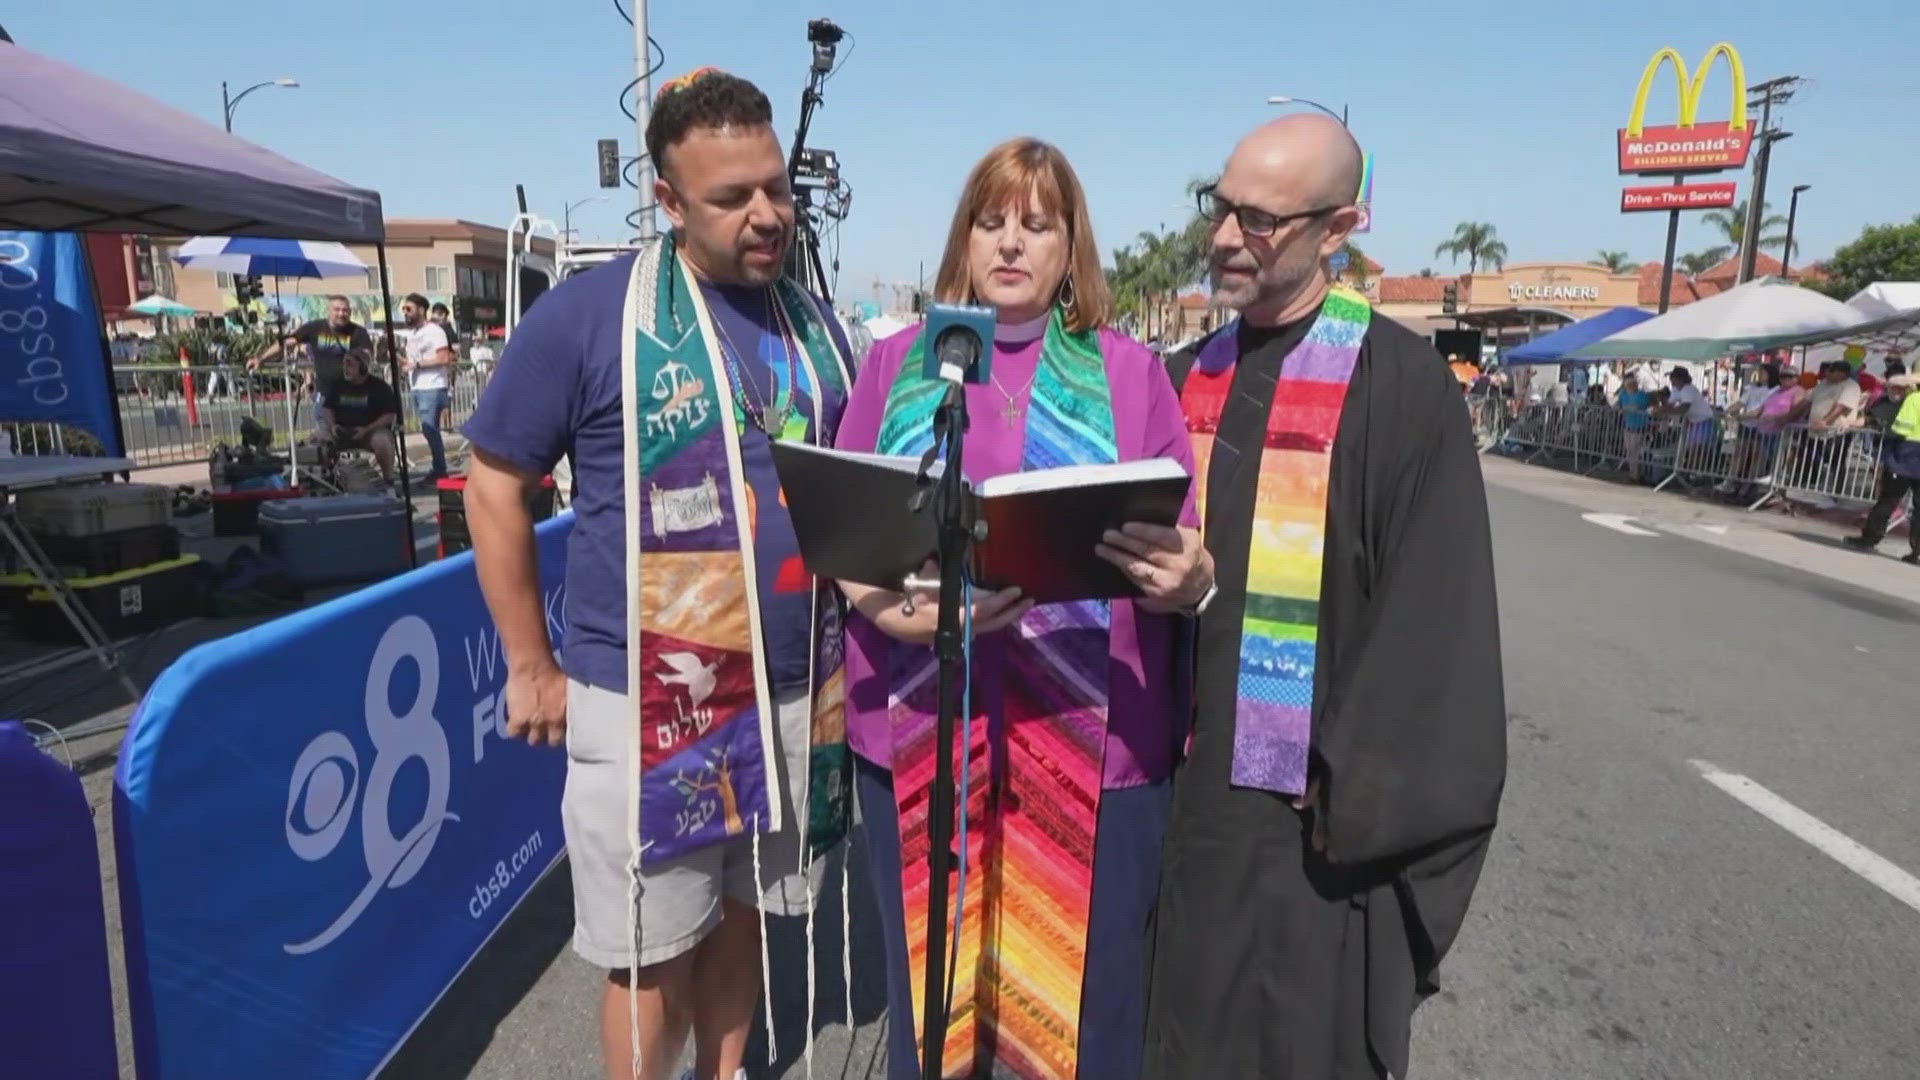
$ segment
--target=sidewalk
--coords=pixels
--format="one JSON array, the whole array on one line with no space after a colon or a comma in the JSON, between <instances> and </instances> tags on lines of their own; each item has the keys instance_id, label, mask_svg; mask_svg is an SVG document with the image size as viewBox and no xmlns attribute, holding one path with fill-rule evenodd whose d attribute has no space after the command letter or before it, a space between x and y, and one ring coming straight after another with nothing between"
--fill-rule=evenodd
<instances>
[{"instance_id":1,"label":"sidewalk","mask_svg":"<svg viewBox=\"0 0 1920 1080\"><path fill-rule=\"evenodd\" d=\"M1903 601L1920 604L1920 572L1893 559L1903 541L1890 537L1877 557L1841 546L1840 538L1858 533L1858 514L1801 514L1795 517L1769 510L1749 512L1739 508L1587 477L1489 454L1481 457L1486 482L1588 512L1631 519L1633 525L1727 549Z\"/></svg>"}]
</instances>

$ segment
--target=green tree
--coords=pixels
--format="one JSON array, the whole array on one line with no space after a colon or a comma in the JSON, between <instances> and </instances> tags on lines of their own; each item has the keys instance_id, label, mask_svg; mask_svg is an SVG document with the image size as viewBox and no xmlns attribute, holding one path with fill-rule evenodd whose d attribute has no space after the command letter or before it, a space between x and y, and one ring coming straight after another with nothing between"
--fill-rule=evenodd
<instances>
[{"instance_id":1,"label":"green tree","mask_svg":"<svg viewBox=\"0 0 1920 1080\"><path fill-rule=\"evenodd\" d=\"M1450 256L1456 265L1461 256L1469 259L1469 274L1477 272L1478 265L1484 263L1497 270L1503 268L1507 253L1506 245L1498 237L1496 228L1491 224L1479 222L1462 222L1457 224L1452 238L1436 247L1435 256Z\"/></svg>"},{"instance_id":2,"label":"green tree","mask_svg":"<svg viewBox=\"0 0 1920 1080\"><path fill-rule=\"evenodd\" d=\"M1870 226L1854 241L1842 247L1821 267L1827 278L1818 286L1830 295L1843 300L1876 281L1920 281L1920 215L1907 223Z\"/></svg>"},{"instance_id":3,"label":"green tree","mask_svg":"<svg viewBox=\"0 0 1920 1080\"><path fill-rule=\"evenodd\" d=\"M1347 268L1340 277L1357 288L1364 289L1370 279L1370 259L1358 245L1349 240L1343 246L1342 251L1347 259Z\"/></svg>"},{"instance_id":4,"label":"green tree","mask_svg":"<svg viewBox=\"0 0 1920 1080\"><path fill-rule=\"evenodd\" d=\"M1709 248L1701 252L1678 256L1675 261L1676 269L1690 276L1697 276L1725 261L1735 249L1724 245Z\"/></svg>"},{"instance_id":5,"label":"green tree","mask_svg":"<svg viewBox=\"0 0 1920 1080\"><path fill-rule=\"evenodd\" d=\"M1639 268L1639 264L1630 259L1627 252L1602 250L1590 264L1603 267L1611 273L1618 274L1633 272Z\"/></svg>"},{"instance_id":6,"label":"green tree","mask_svg":"<svg viewBox=\"0 0 1920 1080\"><path fill-rule=\"evenodd\" d=\"M1703 214L1701 220L1721 233L1733 252L1743 251L1750 201L1743 199L1729 210L1713 211ZM1763 204L1758 243L1759 250L1778 250L1785 245L1784 227L1788 224L1786 217L1776 214L1769 214L1770 204Z\"/></svg>"}]
</instances>

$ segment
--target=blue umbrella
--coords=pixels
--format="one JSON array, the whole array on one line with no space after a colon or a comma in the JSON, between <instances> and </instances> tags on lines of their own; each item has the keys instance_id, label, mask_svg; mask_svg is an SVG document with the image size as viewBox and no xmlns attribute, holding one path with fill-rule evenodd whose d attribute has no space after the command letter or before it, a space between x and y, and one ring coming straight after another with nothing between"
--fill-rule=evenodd
<instances>
[{"instance_id":1,"label":"blue umbrella","mask_svg":"<svg viewBox=\"0 0 1920 1080\"><path fill-rule=\"evenodd\" d=\"M367 265L339 242L247 237L202 236L189 239L174 256L175 261L188 268L226 272L234 275L315 278L363 276Z\"/></svg>"},{"instance_id":2,"label":"blue umbrella","mask_svg":"<svg viewBox=\"0 0 1920 1080\"><path fill-rule=\"evenodd\" d=\"M1587 358L1570 358L1566 354L1653 318L1653 314L1634 307L1616 307L1606 312L1572 324L1507 351L1503 358L1507 363L1540 365L1564 362L1588 362Z\"/></svg>"}]
</instances>

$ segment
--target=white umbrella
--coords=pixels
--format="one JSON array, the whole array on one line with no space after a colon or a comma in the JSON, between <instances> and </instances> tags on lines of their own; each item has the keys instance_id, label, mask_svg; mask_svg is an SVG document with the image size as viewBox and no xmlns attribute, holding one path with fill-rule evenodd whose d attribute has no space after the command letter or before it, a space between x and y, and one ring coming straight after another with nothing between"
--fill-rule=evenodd
<instances>
[{"instance_id":1,"label":"white umbrella","mask_svg":"<svg viewBox=\"0 0 1920 1080\"><path fill-rule=\"evenodd\" d=\"M1859 291L1847 301L1849 305L1875 318L1893 315L1920 307L1920 282L1876 282Z\"/></svg>"},{"instance_id":2,"label":"white umbrella","mask_svg":"<svg viewBox=\"0 0 1920 1080\"><path fill-rule=\"evenodd\" d=\"M875 341L885 340L914 324L889 315L884 314L865 320L864 325Z\"/></svg>"},{"instance_id":3,"label":"white umbrella","mask_svg":"<svg viewBox=\"0 0 1920 1080\"><path fill-rule=\"evenodd\" d=\"M1760 352L1807 335L1842 330L1868 320L1862 311L1777 277L1764 277L1648 320L1567 354L1568 360L1658 359L1684 361L1709 361L1738 354Z\"/></svg>"}]
</instances>

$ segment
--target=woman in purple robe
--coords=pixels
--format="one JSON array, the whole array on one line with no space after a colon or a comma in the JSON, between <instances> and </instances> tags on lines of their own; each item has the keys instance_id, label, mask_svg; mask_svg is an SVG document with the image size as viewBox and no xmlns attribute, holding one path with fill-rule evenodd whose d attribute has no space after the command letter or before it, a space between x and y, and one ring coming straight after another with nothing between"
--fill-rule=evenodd
<instances>
[{"instance_id":1,"label":"woman in purple robe","mask_svg":"<svg viewBox=\"0 0 1920 1080\"><path fill-rule=\"evenodd\" d=\"M1142 592L1138 599L1033 605L1011 589L976 597L966 780L965 888L943 1072L948 1076L1094 1077L1127 1080L1140 1072L1148 935L1173 766L1191 712L1186 657L1189 616L1212 597L1212 562L1201 547L1191 491L1178 529L1136 523L1108 533L1098 554L1126 571ZM1155 355L1106 325L1113 313L1080 183L1059 150L1030 138L996 147L974 168L956 210L934 290L939 302L992 305L999 321L988 384L967 386L966 471L970 480L1050 466L1172 457L1192 473L1193 458L1178 398ZM848 620L848 729L887 961L890 1078L918 1077L926 948L928 790L932 777L937 599L842 583L854 609ZM854 388L836 443L843 449L917 455L930 443L931 395L921 373L924 347L918 325L875 345Z\"/></svg>"}]
</instances>

